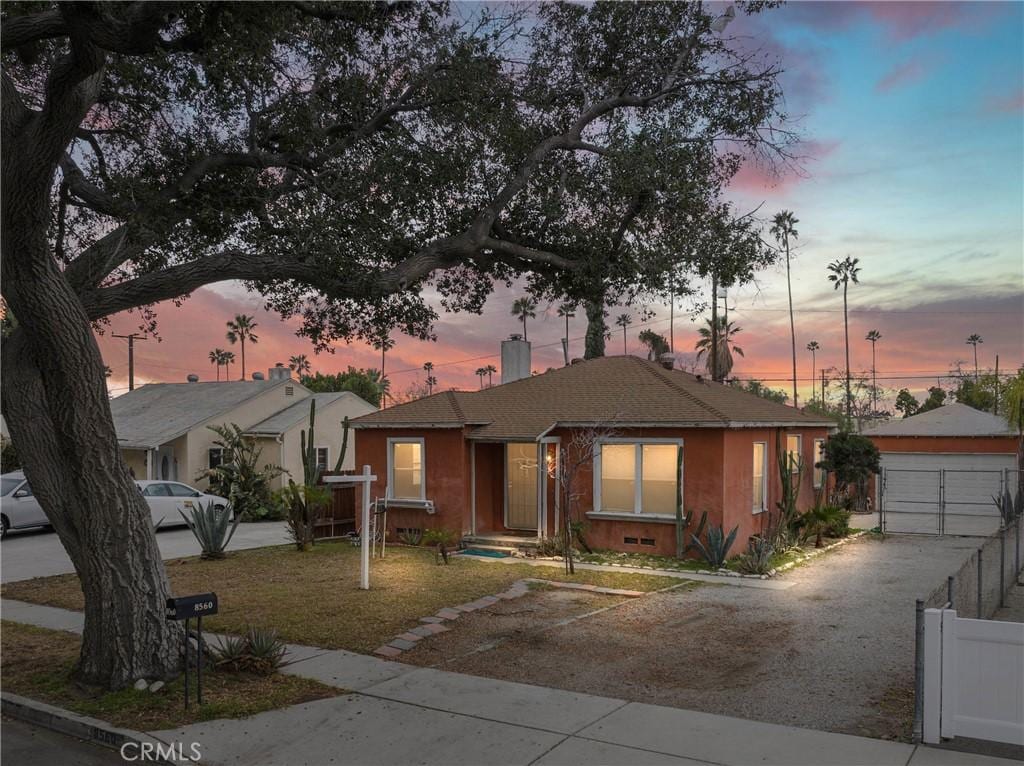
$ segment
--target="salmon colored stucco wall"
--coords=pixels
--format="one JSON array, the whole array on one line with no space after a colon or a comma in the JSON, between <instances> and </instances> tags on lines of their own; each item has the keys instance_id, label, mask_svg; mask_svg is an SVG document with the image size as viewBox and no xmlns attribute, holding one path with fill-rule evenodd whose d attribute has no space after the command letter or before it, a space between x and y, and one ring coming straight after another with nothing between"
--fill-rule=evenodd
<instances>
[{"instance_id":1,"label":"salmon colored stucco wall","mask_svg":"<svg viewBox=\"0 0 1024 766\"><path fill-rule=\"evenodd\" d=\"M761 530L764 515L752 513L753 472L752 451L755 440L768 443L768 508L773 508L781 493L775 455L775 433L780 430L785 444L784 429L617 429L614 437L623 439L668 438L684 440L683 503L685 513L700 515L707 510L709 526L740 527L732 554L744 551L748 537ZM404 436L425 438L426 495L438 508L433 517L420 510L393 509L388 511L388 525L393 534L397 527L442 528L467 533L471 527L470 443L460 429L365 429L360 432L356 450L356 468L369 464L378 478L372 489L372 496L384 496L387 477L387 439ZM593 468L589 462L578 467L573 486L573 518L586 520L586 538L591 547L672 555L675 549L674 523L597 518L585 515L593 510ZM475 447L476 485L476 532L480 534L504 532L504 446L497 443L477 443ZM810 466L814 439L827 437L827 428L790 430L802 434L802 451L806 466L799 502L802 511L814 504L813 473ZM548 534L554 534L555 481L548 480ZM564 430L550 434L561 438L563 447L572 453L572 431ZM654 546L624 544L623 537L654 538ZM578 462L575 454L569 454L568 463Z\"/></svg>"},{"instance_id":2,"label":"salmon colored stucco wall","mask_svg":"<svg viewBox=\"0 0 1024 766\"><path fill-rule=\"evenodd\" d=\"M377 479L371 486L371 497L385 497L388 471L387 438L412 437L424 437L425 498L434 502L437 513L429 514L424 510L394 508L388 510L388 527L393 538L397 528L448 529L460 535L469 531L469 447L461 429L360 429L356 443L356 470L361 471L363 465L370 465ZM361 498L357 495L357 525L361 515Z\"/></svg>"},{"instance_id":3,"label":"salmon colored stucco wall","mask_svg":"<svg viewBox=\"0 0 1024 766\"><path fill-rule=\"evenodd\" d=\"M881 452L982 453L989 454L993 453L1016 454L1018 447L1018 439L1012 436L1004 437L917 437L873 436L866 434Z\"/></svg>"}]
</instances>

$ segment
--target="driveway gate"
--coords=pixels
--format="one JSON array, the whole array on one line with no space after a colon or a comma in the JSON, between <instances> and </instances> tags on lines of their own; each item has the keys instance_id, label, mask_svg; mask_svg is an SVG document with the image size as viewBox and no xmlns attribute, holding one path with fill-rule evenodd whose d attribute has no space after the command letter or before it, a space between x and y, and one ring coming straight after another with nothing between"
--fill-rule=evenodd
<instances>
[{"instance_id":1,"label":"driveway gate","mask_svg":"<svg viewBox=\"0 0 1024 766\"><path fill-rule=\"evenodd\" d=\"M996 532L1000 525L1000 513L992 498L1001 495L1007 486L1013 492L1017 479L1017 470L927 469L901 469L883 468L880 480L880 521L883 532L928 534L943 535L988 536Z\"/></svg>"}]
</instances>

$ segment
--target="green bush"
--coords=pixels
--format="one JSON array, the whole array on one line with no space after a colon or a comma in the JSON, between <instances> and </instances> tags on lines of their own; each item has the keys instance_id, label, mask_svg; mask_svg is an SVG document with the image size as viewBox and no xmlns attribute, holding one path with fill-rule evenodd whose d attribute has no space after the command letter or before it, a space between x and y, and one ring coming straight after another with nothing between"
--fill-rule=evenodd
<instances>
[{"instance_id":1,"label":"green bush","mask_svg":"<svg viewBox=\"0 0 1024 766\"><path fill-rule=\"evenodd\" d=\"M424 531L422 541L424 545L431 545L435 546L435 562L439 564L443 562L446 566L449 562L449 554L451 549L458 537L456 533L451 530L442 528L434 530L428 529Z\"/></svg>"},{"instance_id":2,"label":"green bush","mask_svg":"<svg viewBox=\"0 0 1024 766\"><path fill-rule=\"evenodd\" d=\"M218 644L209 648L214 666L237 672L246 672L261 675L269 675L275 672L282 666L287 647L274 629L250 627L242 637L221 637Z\"/></svg>"},{"instance_id":3,"label":"green bush","mask_svg":"<svg viewBox=\"0 0 1024 766\"><path fill-rule=\"evenodd\" d=\"M245 436L239 426L234 424L208 427L220 437L212 443L222 449L222 463L216 467L202 471L197 478L209 480L209 492L226 498L242 519L249 521L278 519L283 517L282 505L272 497L270 482L283 473L283 469L269 464L259 467L262 451L252 438Z\"/></svg>"},{"instance_id":4,"label":"green bush","mask_svg":"<svg viewBox=\"0 0 1024 766\"><path fill-rule=\"evenodd\" d=\"M770 541L760 537L754 536L749 539L747 552L738 556L736 561L738 569L741 573L759 575L768 573L773 568L772 564L775 551L774 547Z\"/></svg>"}]
</instances>

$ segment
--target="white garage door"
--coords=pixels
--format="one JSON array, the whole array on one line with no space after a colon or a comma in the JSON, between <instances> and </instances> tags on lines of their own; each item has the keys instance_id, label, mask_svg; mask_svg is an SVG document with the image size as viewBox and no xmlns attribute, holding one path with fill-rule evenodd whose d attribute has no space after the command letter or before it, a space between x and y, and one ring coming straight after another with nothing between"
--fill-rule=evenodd
<instances>
[{"instance_id":1,"label":"white garage door","mask_svg":"<svg viewBox=\"0 0 1024 766\"><path fill-rule=\"evenodd\" d=\"M882 496L885 531L919 532L938 534L987 535L998 530L999 514L992 498L1003 490L1004 470L1014 471L1016 456L997 454L883 453L881 454L884 486Z\"/></svg>"}]
</instances>

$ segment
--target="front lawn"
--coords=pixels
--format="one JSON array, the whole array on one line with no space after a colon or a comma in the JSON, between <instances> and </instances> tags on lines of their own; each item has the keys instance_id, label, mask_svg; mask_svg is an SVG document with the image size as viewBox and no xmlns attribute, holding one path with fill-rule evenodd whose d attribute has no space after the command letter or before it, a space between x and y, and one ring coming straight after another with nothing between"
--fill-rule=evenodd
<instances>
[{"instance_id":1,"label":"front lawn","mask_svg":"<svg viewBox=\"0 0 1024 766\"><path fill-rule=\"evenodd\" d=\"M290 546L237 551L219 562L190 558L166 562L173 593L180 595L213 591L219 596L220 615L204 620L204 630L240 634L250 625L273 627L289 642L322 647L368 652L417 624L419 617L505 590L516 580L537 577L645 591L659 590L668 584L663 577L617 572L579 571L572 576L523 564L489 563L453 557L449 565L435 565L432 550L396 546L387 550L386 559L371 561L371 591L358 589L359 549L346 542L318 543L312 551L300 553ZM83 599L76 575L63 575L3 585L2 597L76 610L83 609Z\"/></svg>"},{"instance_id":2,"label":"front lawn","mask_svg":"<svg viewBox=\"0 0 1024 766\"><path fill-rule=\"evenodd\" d=\"M71 679L71 671L78 656L80 640L76 634L3 621L1 639L3 690L107 721L115 726L141 731L174 728L199 721L245 717L264 711L343 694L343 690L298 677L280 674L265 676L209 670L203 676L204 704L200 710L195 703L195 681L193 676L192 702L188 711L183 708L183 678L175 680L156 693L131 689L109 692L84 686Z\"/></svg>"}]
</instances>

